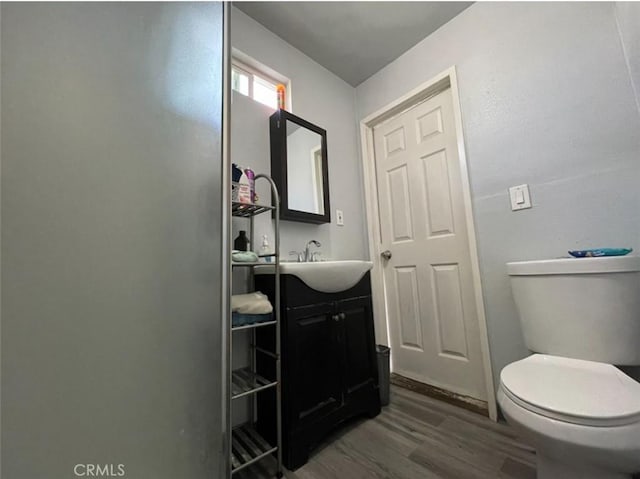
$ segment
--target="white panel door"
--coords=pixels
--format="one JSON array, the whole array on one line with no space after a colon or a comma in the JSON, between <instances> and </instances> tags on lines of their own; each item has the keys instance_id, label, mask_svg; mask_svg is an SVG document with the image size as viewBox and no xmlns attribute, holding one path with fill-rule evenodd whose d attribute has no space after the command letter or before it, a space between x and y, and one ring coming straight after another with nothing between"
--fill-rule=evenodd
<instances>
[{"instance_id":1,"label":"white panel door","mask_svg":"<svg viewBox=\"0 0 640 479\"><path fill-rule=\"evenodd\" d=\"M487 399L480 343L479 327L476 307L460 167L454 123L451 88L435 96L374 128L374 139L380 222L380 251L390 251L391 257L383 262L385 288L394 372L413 379L481 400Z\"/></svg>"}]
</instances>

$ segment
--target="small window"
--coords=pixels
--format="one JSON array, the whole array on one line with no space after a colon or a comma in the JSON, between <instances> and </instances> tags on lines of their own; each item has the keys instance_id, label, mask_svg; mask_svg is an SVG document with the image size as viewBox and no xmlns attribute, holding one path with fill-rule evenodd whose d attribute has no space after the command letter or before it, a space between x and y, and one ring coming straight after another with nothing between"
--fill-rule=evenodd
<instances>
[{"instance_id":1,"label":"small window","mask_svg":"<svg viewBox=\"0 0 640 479\"><path fill-rule=\"evenodd\" d=\"M277 84L283 83L275 79L253 67L234 58L232 61L232 89L243 95L247 96L275 110L278 108Z\"/></svg>"},{"instance_id":2,"label":"small window","mask_svg":"<svg viewBox=\"0 0 640 479\"><path fill-rule=\"evenodd\" d=\"M232 86L233 90L237 91L242 94L246 96L250 96L250 82L251 74L233 66L232 71Z\"/></svg>"}]
</instances>

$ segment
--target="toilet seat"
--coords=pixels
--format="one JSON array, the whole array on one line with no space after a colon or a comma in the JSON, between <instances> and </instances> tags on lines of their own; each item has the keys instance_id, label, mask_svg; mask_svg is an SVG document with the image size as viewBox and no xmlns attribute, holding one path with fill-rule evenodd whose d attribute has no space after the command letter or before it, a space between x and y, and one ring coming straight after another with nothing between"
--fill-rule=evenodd
<instances>
[{"instance_id":1,"label":"toilet seat","mask_svg":"<svg viewBox=\"0 0 640 479\"><path fill-rule=\"evenodd\" d=\"M640 384L629 377L613 366L608 364L540 354L535 354L529 357L506 366L501 372L501 385L504 392L513 402L530 411L554 419L580 425L603 427L625 425L640 422Z\"/></svg>"}]
</instances>

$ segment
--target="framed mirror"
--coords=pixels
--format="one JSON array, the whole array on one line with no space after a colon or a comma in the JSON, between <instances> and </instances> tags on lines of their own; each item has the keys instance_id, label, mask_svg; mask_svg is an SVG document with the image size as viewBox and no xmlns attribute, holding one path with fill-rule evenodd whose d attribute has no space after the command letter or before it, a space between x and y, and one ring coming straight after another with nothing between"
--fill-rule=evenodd
<instances>
[{"instance_id":1,"label":"framed mirror","mask_svg":"<svg viewBox=\"0 0 640 479\"><path fill-rule=\"evenodd\" d=\"M280 218L284 220L321 224L331 222L328 176L326 131L311 123L284 110L279 110L270 117L271 165L271 174L278 188L281 198Z\"/></svg>"}]
</instances>

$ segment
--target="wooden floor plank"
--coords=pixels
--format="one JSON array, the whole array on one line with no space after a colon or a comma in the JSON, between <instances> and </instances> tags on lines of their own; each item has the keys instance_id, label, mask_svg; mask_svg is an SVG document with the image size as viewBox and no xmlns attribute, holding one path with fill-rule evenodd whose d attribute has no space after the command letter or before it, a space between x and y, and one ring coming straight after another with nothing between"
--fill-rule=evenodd
<instances>
[{"instance_id":1,"label":"wooden floor plank","mask_svg":"<svg viewBox=\"0 0 640 479\"><path fill-rule=\"evenodd\" d=\"M368 459L344 444L343 439L339 439L330 446L324 449L320 452L315 460L320 463L330 471L330 477L347 477L357 479L382 479L386 477L384 473L375 462Z\"/></svg>"},{"instance_id":2,"label":"wooden floor plank","mask_svg":"<svg viewBox=\"0 0 640 479\"><path fill-rule=\"evenodd\" d=\"M377 473L382 477L393 479L412 479L420 476L426 479L438 479L437 474L425 471L412 461L408 457L416 447L411 443L408 448L397 443L394 437L380 430L376 431L374 425L364 424L359 428L351 432L341 440L343 447L343 452L359 459L359 462L374 465Z\"/></svg>"},{"instance_id":3,"label":"wooden floor plank","mask_svg":"<svg viewBox=\"0 0 640 479\"><path fill-rule=\"evenodd\" d=\"M500 454L530 465L535 466L535 451L532 447L525 445L521 442L510 438L494 431L485 429L472 424L466 423L456 418L450 417L445 420L440 426L440 430L446 430L447 434L452 437L456 437L465 440L470 447L482 452L491 452Z\"/></svg>"},{"instance_id":4,"label":"wooden floor plank","mask_svg":"<svg viewBox=\"0 0 640 479\"><path fill-rule=\"evenodd\" d=\"M477 425L485 429L492 430L500 434L519 440L520 438L518 434L515 430L504 423L496 423L481 415L462 408L454 407L441 401L397 387L392 388L392 404L404 404L403 400L408 400L412 403L430 409L433 413L437 413L448 416L456 417L469 423Z\"/></svg>"},{"instance_id":5,"label":"wooden floor plank","mask_svg":"<svg viewBox=\"0 0 640 479\"><path fill-rule=\"evenodd\" d=\"M392 385L391 403L375 418L354 420L338 430L313 452L308 463L294 472L285 471L286 479L535 479L535 451L521 440L516 432L505 423L495 423L479 414ZM270 458L238 474L238 479L263 479L275 477L275 460Z\"/></svg>"},{"instance_id":6,"label":"wooden floor plank","mask_svg":"<svg viewBox=\"0 0 640 479\"><path fill-rule=\"evenodd\" d=\"M536 479L536 470L535 465L528 464L522 463L511 458L507 458L501 468L500 472L509 477L515 479Z\"/></svg>"},{"instance_id":7,"label":"wooden floor plank","mask_svg":"<svg viewBox=\"0 0 640 479\"><path fill-rule=\"evenodd\" d=\"M427 432L428 435L423 443L415 449L410 458L414 459L418 455L426 455L428 457L432 454L443 456L454 461L469 465L486 473L492 473L496 474L501 468L507 456L500 452L485 448L479 448L474 440L450 434L446 429L434 429ZM426 449L429 453L424 453Z\"/></svg>"},{"instance_id":8,"label":"wooden floor plank","mask_svg":"<svg viewBox=\"0 0 640 479\"><path fill-rule=\"evenodd\" d=\"M392 411L402 416L408 417L413 421L418 421L428 426L437 426L443 422L446 416L432 411L426 408L399 397L387 407Z\"/></svg>"},{"instance_id":9,"label":"wooden floor plank","mask_svg":"<svg viewBox=\"0 0 640 479\"><path fill-rule=\"evenodd\" d=\"M452 455L440 448L428 447L415 450L410 457L410 459L420 465L427 471L432 471L437 473L444 479L494 479L497 475L496 471L490 471L486 469L480 469L473 464L461 459L459 455Z\"/></svg>"}]
</instances>

